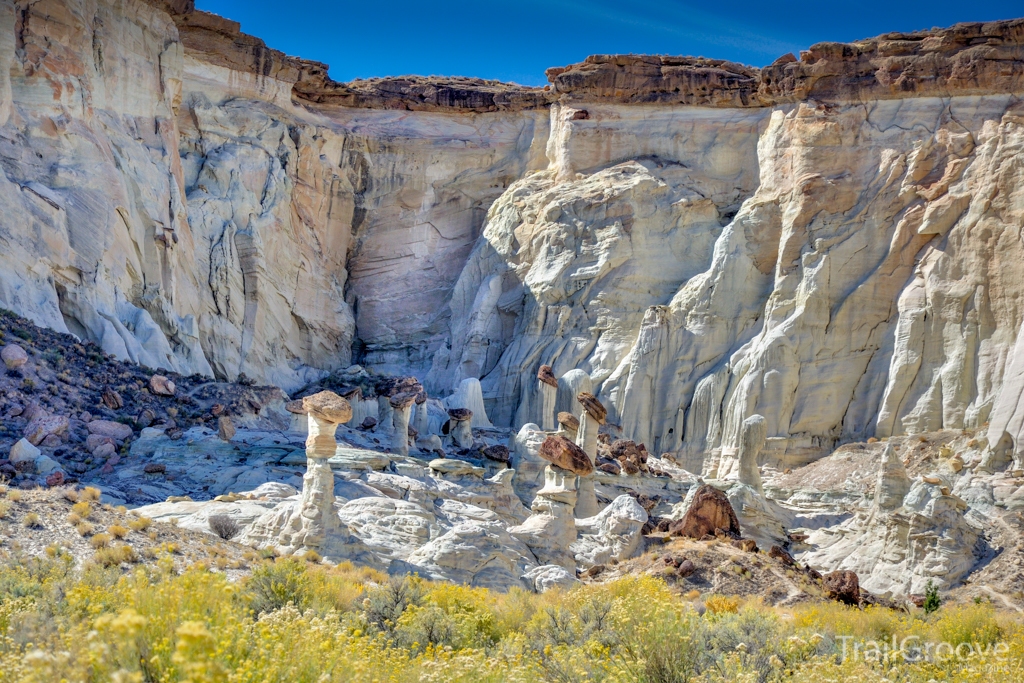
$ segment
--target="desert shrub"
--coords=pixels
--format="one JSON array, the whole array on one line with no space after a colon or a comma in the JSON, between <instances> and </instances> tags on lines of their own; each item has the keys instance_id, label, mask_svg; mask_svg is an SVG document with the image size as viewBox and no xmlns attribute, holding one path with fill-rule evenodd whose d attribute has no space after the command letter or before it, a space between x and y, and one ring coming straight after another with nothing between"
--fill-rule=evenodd
<instances>
[{"instance_id":1,"label":"desert shrub","mask_svg":"<svg viewBox=\"0 0 1024 683\"><path fill-rule=\"evenodd\" d=\"M885 641L891 639L893 635L906 631L909 624L906 613L888 609L875 605L869 605L862 609L845 605L837 602L816 602L805 604L794 608L793 617L797 629L807 629L834 638L838 636L848 635L859 639Z\"/></svg>"},{"instance_id":2,"label":"desert shrub","mask_svg":"<svg viewBox=\"0 0 1024 683\"><path fill-rule=\"evenodd\" d=\"M100 565L107 567L118 566L125 563L133 563L139 560L133 548L125 543L120 545L104 547L98 549L94 556L93 560Z\"/></svg>"},{"instance_id":3,"label":"desert shrub","mask_svg":"<svg viewBox=\"0 0 1024 683\"><path fill-rule=\"evenodd\" d=\"M794 681L801 683L887 681L925 683L929 680L1024 683L1024 631L1022 618L987 605L949 606L929 617L874 608L859 610L832 603L813 603L785 609L767 607L753 600L739 600L734 611L701 612L657 578L638 576L538 595L515 589L505 594L408 578L398 579L344 562L332 568L292 558L256 564L251 577L235 581L197 565L177 573L166 555L151 565L123 569L132 556L122 543L97 550L96 559L78 569L69 554L58 548L38 559L0 552L0 681L226 681L241 683L332 680L354 681L523 683L541 681L624 683L704 683ZM881 631L936 640L1010 643L1009 659L927 664L841 659L834 634L871 634Z\"/></svg>"},{"instance_id":4,"label":"desert shrub","mask_svg":"<svg viewBox=\"0 0 1024 683\"><path fill-rule=\"evenodd\" d=\"M140 533L146 531L151 526L152 522L150 518L142 516L138 516L130 519L128 525L132 530Z\"/></svg>"},{"instance_id":5,"label":"desert shrub","mask_svg":"<svg viewBox=\"0 0 1024 683\"><path fill-rule=\"evenodd\" d=\"M0 519L6 518L10 511L12 507L11 501L4 499L0 499Z\"/></svg>"},{"instance_id":6,"label":"desert shrub","mask_svg":"<svg viewBox=\"0 0 1024 683\"><path fill-rule=\"evenodd\" d=\"M294 605L301 613L311 602L310 584L305 565L293 558L278 561L262 563L255 568L245 583L245 590L251 608L257 615L279 609L289 604Z\"/></svg>"},{"instance_id":7,"label":"desert shrub","mask_svg":"<svg viewBox=\"0 0 1024 683\"><path fill-rule=\"evenodd\" d=\"M937 611L941 605L941 600L938 593L938 589L930 579L926 586L923 607L926 614L930 614Z\"/></svg>"},{"instance_id":8,"label":"desert shrub","mask_svg":"<svg viewBox=\"0 0 1024 683\"><path fill-rule=\"evenodd\" d=\"M34 512L28 512L22 519L23 526L30 529L42 527L42 522L40 516Z\"/></svg>"},{"instance_id":9,"label":"desert shrub","mask_svg":"<svg viewBox=\"0 0 1024 683\"><path fill-rule=\"evenodd\" d=\"M740 599L734 596L710 595L704 601L707 611L712 614L735 613L739 610Z\"/></svg>"},{"instance_id":10,"label":"desert shrub","mask_svg":"<svg viewBox=\"0 0 1024 683\"><path fill-rule=\"evenodd\" d=\"M49 348L44 350L41 356L44 361L51 366L56 367L64 360L64 355L58 348Z\"/></svg>"},{"instance_id":11,"label":"desert shrub","mask_svg":"<svg viewBox=\"0 0 1024 683\"><path fill-rule=\"evenodd\" d=\"M106 533L98 533L91 537L90 544L94 549L99 549L108 546L111 540L110 534Z\"/></svg>"},{"instance_id":12,"label":"desert shrub","mask_svg":"<svg viewBox=\"0 0 1024 683\"><path fill-rule=\"evenodd\" d=\"M495 613L488 604L488 590L443 584L427 589L419 600L415 599L415 590L409 592L410 601L395 621L395 631L396 639L407 646L440 646L458 649L487 647L496 643L501 636Z\"/></svg>"},{"instance_id":13,"label":"desert shrub","mask_svg":"<svg viewBox=\"0 0 1024 683\"><path fill-rule=\"evenodd\" d=\"M102 494L100 490L94 487L85 487L81 492L80 497L86 501L91 501L96 502L100 500Z\"/></svg>"},{"instance_id":14,"label":"desert shrub","mask_svg":"<svg viewBox=\"0 0 1024 683\"><path fill-rule=\"evenodd\" d=\"M44 598L47 593L60 586L70 577L74 564L74 559L67 553L60 553L53 556L33 557L16 554L7 554L0 565L0 605L9 600L29 597L38 600Z\"/></svg>"},{"instance_id":15,"label":"desert shrub","mask_svg":"<svg viewBox=\"0 0 1024 683\"><path fill-rule=\"evenodd\" d=\"M755 606L748 606L735 613L729 613L716 619L706 620L706 628L702 630L697 639L701 654L701 668L716 670L725 675L739 677L742 673L756 674L756 680L766 680L774 667L772 662L783 661L787 654L783 640L777 636L782 631L779 621L771 611Z\"/></svg>"},{"instance_id":16,"label":"desert shrub","mask_svg":"<svg viewBox=\"0 0 1024 683\"><path fill-rule=\"evenodd\" d=\"M116 539L120 540L125 538L129 534L129 529L119 524L114 524L107 527L107 532Z\"/></svg>"},{"instance_id":17,"label":"desert shrub","mask_svg":"<svg viewBox=\"0 0 1024 683\"><path fill-rule=\"evenodd\" d=\"M944 609L934 624L940 642L948 642L955 646L965 643L979 643L983 645L993 644L1000 640L1004 634L995 609L989 604L973 604L968 606L960 606Z\"/></svg>"},{"instance_id":18,"label":"desert shrub","mask_svg":"<svg viewBox=\"0 0 1024 683\"><path fill-rule=\"evenodd\" d=\"M92 508L89 502L85 500L73 504L72 509L72 514L76 515L80 519L88 519L92 513Z\"/></svg>"},{"instance_id":19,"label":"desert shrub","mask_svg":"<svg viewBox=\"0 0 1024 683\"><path fill-rule=\"evenodd\" d=\"M75 526L76 531L79 535L84 537L89 535L93 533L95 529L91 523L84 521L79 521Z\"/></svg>"},{"instance_id":20,"label":"desert shrub","mask_svg":"<svg viewBox=\"0 0 1024 683\"><path fill-rule=\"evenodd\" d=\"M227 515L211 515L208 520L209 527L220 539L228 540L238 534L240 530L238 523L231 517Z\"/></svg>"},{"instance_id":21,"label":"desert shrub","mask_svg":"<svg viewBox=\"0 0 1024 683\"><path fill-rule=\"evenodd\" d=\"M371 588L368 592L363 604L365 618L371 626L387 634L392 634L399 622L400 618L408 607L419 602L423 595L422 583L417 577L392 577L381 585Z\"/></svg>"}]
</instances>

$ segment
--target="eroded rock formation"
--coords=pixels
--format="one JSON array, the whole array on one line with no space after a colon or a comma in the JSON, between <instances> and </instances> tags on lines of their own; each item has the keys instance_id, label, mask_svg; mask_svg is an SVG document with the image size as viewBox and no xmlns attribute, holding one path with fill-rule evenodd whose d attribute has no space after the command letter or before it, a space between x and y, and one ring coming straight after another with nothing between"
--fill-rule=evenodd
<instances>
[{"instance_id":1,"label":"eroded rock formation","mask_svg":"<svg viewBox=\"0 0 1024 683\"><path fill-rule=\"evenodd\" d=\"M1019 103L1024 42L1021 19L880 37L847 45L824 43L760 69L710 59L610 55L549 71L549 91L471 79L399 78L333 83L325 65L285 56L241 32L237 23L195 10L188 1L120 4L99 0L95 12L75 2L15 3L0 13L0 126L5 130L0 198L5 259L0 266L0 303L50 326L98 341L107 352L155 367L235 378L244 374L292 389L350 362L352 348L369 367L418 375L440 397L456 391L478 426L552 425L548 385L535 379L542 363L561 379L555 409L579 414L578 392L594 393L626 436L699 472L707 459L738 448L743 420L760 413L768 430L762 463L790 466L820 457L841 440L989 423L995 461L1020 460L1017 373L1007 365L1024 320L1017 310L1020 209L1011 198L1022 179L1011 163L1022 146Z\"/></svg>"},{"instance_id":2,"label":"eroded rock formation","mask_svg":"<svg viewBox=\"0 0 1024 683\"><path fill-rule=\"evenodd\" d=\"M152 368L148 395L187 403L202 377L274 384L288 390L337 379L353 408L344 419L366 435L361 448L339 447L329 459L395 495L394 503L348 501L339 515L372 530L381 509L412 525L424 570L476 582L565 582L565 575L543 566L572 562L561 539L551 562L490 552L508 540L486 515L435 510L407 500L452 485L514 527L527 518L513 503L538 499L549 460L571 472L581 514L596 520L620 481L662 491L696 473L723 478L736 512L717 521L732 531L737 516L771 541L785 536L787 519L763 493L761 472L797 469L850 442L946 430L986 430L952 470L910 483L895 452L885 451L874 506L817 544L822 563L841 569L853 562L867 589L916 590L927 577L964 577L979 517L1020 500L1003 481L1024 464L1022 209L1024 134L1024 20L969 24L842 44L822 43L760 69L707 58L605 55L550 72L547 90L466 78L405 77L334 83L323 64L287 56L186 0L14 0L0 8L0 306L99 345L102 352ZM85 421L6 406L31 448L53 449ZM312 455L310 497L281 504L317 509L324 524L334 524L332 467ZM340 418L292 404L295 422L307 424L313 453L326 452ZM595 469L598 432L636 447ZM35 361L5 338L4 369L38 375ZM516 479L491 481L505 464L494 435L518 431L507 443ZM317 533L297 527L288 548L317 547ZM392 456L417 474L416 483L391 479ZM281 475L269 454L250 489ZM466 538L480 546L476 560L451 559ZM22 446L20 455L37 475L51 465ZM120 391L111 386L99 399L111 410L125 407ZM568 538L562 508L543 509L546 519ZM215 453L238 443L225 422ZM94 439L92 449L114 462L113 444ZM375 386L370 371L398 376L389 386ZM915 533L916 545L871 537ZM465 460L441 459L446 446ZM176 444L183 429L163 428Z\"/></svg>"}]
</instances>

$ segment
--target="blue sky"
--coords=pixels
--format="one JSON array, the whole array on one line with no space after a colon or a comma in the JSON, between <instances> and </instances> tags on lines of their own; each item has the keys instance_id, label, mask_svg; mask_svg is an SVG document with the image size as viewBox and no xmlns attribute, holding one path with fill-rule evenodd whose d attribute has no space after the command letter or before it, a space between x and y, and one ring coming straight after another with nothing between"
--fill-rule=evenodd
<instances>
[{"instance_id":1,"label":"blue sky","mask_svg":"<svg viewBox=\"0 0 1024 683\"><path fill-rule=\"evenodd\" d=\"M761 67L787 51L795 53L813 43L828 40L847 41L883 33L950 25L960 21L983 21L1024 16L1022 1L899 2L878 0L754 2L744 0L689 2L674 0L487 0L391 1L265 0L197 0L197 7L241 22L243 31L263 38L270 46L286 53L331 64L330 77L343 82L358 77L416 74L477 76L534 85L546 83L544 68L576 62L593 53L657 53L725 58Z\"/></svg>"}]
</instances>

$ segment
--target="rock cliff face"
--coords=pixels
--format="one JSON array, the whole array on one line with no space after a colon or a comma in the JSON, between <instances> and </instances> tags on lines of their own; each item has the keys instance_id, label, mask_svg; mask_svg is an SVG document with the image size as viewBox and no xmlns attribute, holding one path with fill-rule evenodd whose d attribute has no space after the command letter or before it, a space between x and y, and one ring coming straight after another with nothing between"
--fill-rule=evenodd
<instances>
[{"instance_id":1,"label":"rock cliff face","mask_svg":"<svg viewBox=\"0 0 1024 683\"><path fill-rule=\"evenodd\" d=\"M529 88L476 79L404 77L334 84L325 65L282 55L227 20L195 10L187 0L6 0L0 14L0 304L50 327L97 341L107 352L151 366L236 380L242 373L292 390L352 362L418 376L435 396L479 378L491 421L512 428L543 420L537 369L550 364L557 376L581 368L622 434L699 472L710 462L737 456L741 425L754 414L764 416L767 438L761 461L791 465L815 459L843 440L986 425L994 462L1022 461L1021 369L1010 363L1024 322L1021 233L1024 217L1024 107L1024 20L978 24L811 48L759 70L719 60L611 55L548 71L550 88Z\"/></svg>"}]
</instances>

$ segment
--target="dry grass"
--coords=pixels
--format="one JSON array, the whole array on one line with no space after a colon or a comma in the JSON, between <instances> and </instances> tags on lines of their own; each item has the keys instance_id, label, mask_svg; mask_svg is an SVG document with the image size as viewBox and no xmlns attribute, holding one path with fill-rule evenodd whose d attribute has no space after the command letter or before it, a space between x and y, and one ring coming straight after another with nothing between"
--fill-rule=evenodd
<instances>
[{"instance_id":1,"label":"dry grass","mask_svg":"<svg viewBox=\"0 0 1024 683\"><path fill-rule=\"evenodd\" d=\"M108 546L111 540L111 536L106 533L97 533L90 540L90 545L95 549L103 548Z\"/></svg>"},{"instance_id":2,"label":"dry grass","mask_svg":"<svg viewBox=\"0 0 1024 683\"><path fill-rule=\"evenodd\" d=\"M92 513L92 508L89 502L85 501L81 501L72 505L72 514L76 515L80 519L88 519Z\"/></svg>"},{"instance_id":3,"label":"dry grass","mask_svg":"<svg viewBox=\"0 0 1024 683\"><path fill-rule=\"evenodd\" d=\"M116 566L138 562L139 558L134 550L130 545L124 544L114 546L106 547L100 549L95 553L93 561L101 566L108 567Z\"/></svg>"}]
</instances>

